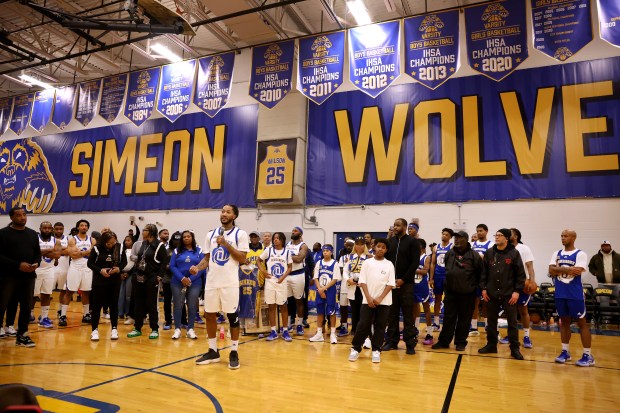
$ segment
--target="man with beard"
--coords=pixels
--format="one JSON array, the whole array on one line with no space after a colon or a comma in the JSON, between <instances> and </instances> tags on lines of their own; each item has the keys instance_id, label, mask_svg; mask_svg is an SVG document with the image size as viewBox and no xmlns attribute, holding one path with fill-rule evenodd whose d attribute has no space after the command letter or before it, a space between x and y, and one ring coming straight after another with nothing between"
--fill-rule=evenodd
<instances>
[{"instance_id":1,"label":"man with beard","mask_svg":"<svg viewBox=\"0 0 620 413\"><path fill-rule=\"evenodd\" d=\"M92 239L87 233L90 226L89 221L82 219L75 224L78 230L78 234L69 238L68 245L68 249L71 260L67 276L66 290L61 307L61 316L59 322L59 326L67 326L67 317L68 307L73 293L79 290L82 292L83 316L81 322L91 324L90 303L90 299L89 294L92 288L92 271L87 267L87 262L93 243Z\"/></svg>"},{"instance_id":2,"label":"man with beard","mask_svg":"<svg viewBox=\"0 0 620 413\"><path fill-rule=\"evenodd\" d=\"M61 247L60 256L55 262L54 272L55 280L55 288L60 289L59 299L59 305L57 313L57 317L60 318L61 314L60 305L64 300L64 296L66 292L66 282L69 265L68 240L68 236L64 235L64 225L61 221L54 224L54 236L56 240L60 242Z\"/></svg>"},{"instance_id":3,"label":"man with beard","mask_svg":"<svg viewBox=\"0 0 620 413\"><path fill-rule=\"evenodd\" d=\"M294 227L292 230L291 241L287 243L286 250L291 251L293 263L291 274L287 278L287 295L294 298L296 303L296 315L295 320L296 330L296 334L300 336L304 335L303 323L304 307L304 303L303 299L305 287L305 279L306 255L309 254L309 248L302 240L303 231L301 227Z\"/></svg>"},{"instance_id":4,"label":"man with beard","mask_svg":"<svg viewBox=\"0 0 620 413\"><path fill-rule=\"evenodd\" d=\"M49 317L49 312L52 292L53 292L55 280L54 271L54 261L60 257L61 253L61 248L60 241L56 240L53 234L52 224L48 221L45 221L40 224L39 243L42 259L40 266L36 270L36 276L34 292L34 296L40 296L41 310L41 314L39 320L39 326L45 328L52 328L53 324ZM31 312L31 320L35 317ZM33 309L34 307L34 299L33 301Z\"/></svg>"}]
</instances>

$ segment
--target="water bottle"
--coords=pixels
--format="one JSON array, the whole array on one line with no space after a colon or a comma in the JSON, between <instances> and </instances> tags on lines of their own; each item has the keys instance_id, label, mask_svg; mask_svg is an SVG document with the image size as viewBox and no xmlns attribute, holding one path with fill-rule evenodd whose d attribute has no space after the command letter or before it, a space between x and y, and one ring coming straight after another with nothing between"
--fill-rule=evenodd
<instances>
[{"instance_id":1,"label":"water bottle","mask_svg":"<svg viewBox=\"0 0 620 413\"><path fill-rule=\"evenodd\" d=\"M221 340L225 339L225 330L224 326L221 326L220 328L219 337Z\"/></svg>"}]
</instances>

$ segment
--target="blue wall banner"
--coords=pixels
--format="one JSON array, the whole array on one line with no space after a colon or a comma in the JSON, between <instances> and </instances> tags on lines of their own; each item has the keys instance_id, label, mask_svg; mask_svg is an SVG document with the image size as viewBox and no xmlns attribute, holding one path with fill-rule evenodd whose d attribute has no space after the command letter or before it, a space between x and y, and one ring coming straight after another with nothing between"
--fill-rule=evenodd
<instances>
[{"instance_id":1,"label":"blue wall banner","mask_svg":"<svg viewBox=\"0 0 620 413\"><path fill-rule=\"evenodd\" d=\"M390 22L375 24L353 28L349 30L349 78L355 87L372 97L376 97L388 88L400 74L400 20Z\"/></svg>"},{"instance_id":2,"label":"blue wall banner","mask_svg":"<svg viewBox=\"0 0 620 413\"><path fill-rule=\"evenodd\" d=\"M14 97L14 102L12 115L9 127L12 131L19 135L26 129L29 123L34 96L34 94L27 94Z\"/></svg>"},{"instance_id":3,"label":"blue wall banner","mask_svg":"<svg viewBox=\"0 0 620 413\"><path fill-rule=\"evenodd\" d=\"M467 47L469 65L476 71L492 79L499 81L512 73L528 56L526 25L526 9L524 0L513 0L511 1L500 1L479 6L473 6L465 8Z\"/></svg>"},{"instance_id":4,"label":"blue wall banner","mask_svg":"<svg viewBox=\"0 0 620 413\"><path fill-rule=\"evenodd\" d=\"M101 87L101 79L90 81L78 84L78 101L76 111L75 119L81 123L85 127L93 120L97 112L97 105L98 105Z\"/></svg>"},{"instance_id":5,"label":"blue wall banner","mask_svg":"<svg viewBox=\"0 0 620 413\"><path fill-rule=\"evenodd\" d=\"M343 82L344 78L345 42L345 31L331 33L299 39L298 67L298 76L297 89L305 96L317 104L321 104L333 94Z\"/></svg>"},{"instance_id":6,"label":"blue wall banner","mask_svg":"<svg viewBox=\"0 0 620 413\"><path fill-rule=\"evenodd\" d=\"M308 123L307 205L322 205L447 202L480 200L548 199L594 197L620 197L620 91L617 87L620 77L620 57L519 70L500 83L482 76L455 78L433 91L417 83L394 86L375 100L357 91L336 94L320 106L310 103Z\"/></svg>"},{"instance_id":7,"label":"blue wall banner","mask_svg":"<svg viewBox=\"0 0 620 413\"><path fill-rule=\"evenodd\" d=\"M7 130L9 123L13 106L13 97L8 97L6 98L0 98L0 137Z\"/></svg>"},{"instance_id":8,"label":"blue wall banner","mask_svg":"<svg viewBox=\"0 0 620 413\"><path fill-rule=\"evenodd\" d=\"M139 128L130 123L33 138L0 142L0 154L22 151L25 156L20 158L10 157L5 159L5 167L0 170L0 182L12 176L2 176L3 171L12 166L17 172L14 176L15 185L9 195L2 186L4 199L0 199L0 213L5 213L16 204L25 205L29 212L64 212L219 208L226 203L233 203L241 207L254 207L254 189L258 111L257 104L222 110L215 120L202 113L183 115L173 125L165 118L147 121ZM239 173L241 164L249 167L249 173Z\"/></svg>"},{"instance_id":9,"label":"blue wall banner","mask_svg":"<svg viewBox=\"0 0 620 413\"><path fill-rule=\"evenodd\" d=\"M194 104L203 111L210 117L215 117L220 110L227 104L230 94L235 56L235 51L223 54L201 58L198 62L198 72L194 97Z\"/></svg>"},{"instance_id":10,"label":"blue wall banner","mask_svg":"<svg viewBox=\"0 0 620 413\"><path fill-rule=\"evenodd\" d=\"M249 88L249 95L269 109L275 107L290 92L292 85L293 64L295 44L295 40L290 40L263 46L254 47L252 51L252 57L251 76Z\"/></svg>"},{"instance_id":11,"label":"blue wall banner","mask_svg":"<svg viewBox=\"0 0 620 413\"><path fill-rule=\"evenodd\" d=\"M604 40L615 46L620 47L620 2L617 0L598 0L598 13L600 25L600 37Z\"/></svg>"},{"instance_id":12,"label":"blue wall banner","mask_svg":"<svg viewBox=\"0 0 620 413\"><path fill-rule=\"evenodd\" d=\"M412 17L404 20L405 41L406 73L417 81L430 88L435 89L446 81L458 70L459 64L459 9L445 12Z\"/></svg>"},{"instance_id":13,"label":"blue wall banner","mask_svg":"<svg viewBox=\"0 0 620 413\"><path fill-rule=\"evenodd\" d=\"M167 64L162 67L161 78L159 88L157 108L160 113L171 122L176 121L189 107L191 100L192 91L194 87L194 83L196 59Z\"/></svg>"},{"instance_id":14,"label":"blue wall banner","mask_svg":"<svg viewBox=\"0 0 620 413\"><path fill-rule=\"evenodd\" d=\"M62 130L70 123L73 118L73 110L76 94L76 84L56 89L56 93L54 109L52 117L52 123Z\"/></svg>"},{"instance_id":15,"label":"blue wall banner","mask_svg":"<svg viewBox=\"0 0 620 413\"><path fill-rule=\"evenodd\" d=\"M256 200L261 202L280 201L291 201L293 198L294 175L297 143L296 139L286 139L284 140L264 141L258 143L257 155L256 192Z\"/></svg>"},{"instance_id":16,"label":"blue wall banner","mask_svg":"<svg viewBox=\"0 0 620 413\"><path fill-rule=\"evenodd\" d=\"M532 16L532 21L534 32L534 45L536 49L560 61L565 61L579 51L593 39L591 21L590 0L566 0L559 2L548 0L531 0Z\"/></svg>"},{"instance_id":17,"label":"blue wall banner","mask_svg":"<svg viewBox=\"0 0 620 413\"><path fill-rule=\"evenodd\" d=\"M40 133L48 124L52 115L55 96L55 89L44 89L46 90L39 91L35 93L32 111L29 124Z\"/></svg>"},{"instance_id":18,"label":"blue wall banner","mask_svg":"<svg viewBox=\"0 0 620 413\"><path fill-rule=\"evenodd\" d=\"M124 115L133 123L137 126L139 126L151 117L155 105L156 97L160 76L160 67L144 70L131 72L129 76L129 82L125 105Z\"/></svg>"},{"instance_id":19,"label":"blue wall banner","mask_svg":"<svg viewBox=\"0 0 620 413\"><path fill-rule=\"evenodd\" d=\"M121 110L127 86L127 82L128 74L123 74L104 78L103 81L101 101L98 114L109 123L112 123L117 117Z\"/></svg>"}]
</instances>

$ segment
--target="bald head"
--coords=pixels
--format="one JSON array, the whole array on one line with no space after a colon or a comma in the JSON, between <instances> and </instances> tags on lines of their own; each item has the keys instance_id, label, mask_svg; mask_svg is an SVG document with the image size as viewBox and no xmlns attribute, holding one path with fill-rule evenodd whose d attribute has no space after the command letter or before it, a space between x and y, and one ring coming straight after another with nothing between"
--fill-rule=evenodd
<instances>
[{"instance_id":1,"label":"bald head","mask_svg":"<svg viewBox=\"0 0 620 413\"><path fill-rule=\"evenodd\" d=\"M574 243L577 237L576 231L568 229L566 229L562 231L561 235L561 239L562 243L566 250L570 250L574 249Z\"/></svg>"}]
</instances>

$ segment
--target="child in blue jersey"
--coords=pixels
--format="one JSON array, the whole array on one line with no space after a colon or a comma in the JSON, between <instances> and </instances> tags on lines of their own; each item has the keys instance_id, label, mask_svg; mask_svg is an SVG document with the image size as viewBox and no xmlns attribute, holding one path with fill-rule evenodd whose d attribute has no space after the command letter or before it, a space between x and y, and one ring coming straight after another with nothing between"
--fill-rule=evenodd
<instances>
[{"instance_id":1,"label":"child in blue jersey","mask_svg":"<svg viewBox=\"0 0 620 413\"><path fill-rule=\"evenodd\" d=\"M329 244L323 245L323 258L316 264L313 278L317 289L316 299L317 315L317 333L309 339L312 342L323 342L324 340L322 328L325 316L329 315L331 328L330 341L333 344L337 344L336 329L336 283L342 279L338 262L333 259L333 246Z\"/></svg>"},{"instance_id":2,"label":"child in blue jersey","mask_svg":"<svg viewBox=\"0 0 620 413\"><path fill-rule=\"evenodd\" d=\"M435 296L434 307L434 319L432 324L434 331L440 331L439 323L441 304L443 298L446 273L445 264L445 254L451 249L453 245L450 241L454 235L454 231L449 228L442 228L441 239L440 244L436 245L433 250L429 283L430 287L433 288L433 292Z\"/></svg>"},{"instance_id":3,"label":"child in blue jersey","mask_svg":"<svg viewBox=\"0 0 620 413\"><path fill-rule=\"evenodd\" d=\"M429 276L431 257L430 255L426 254L426 241L423 239L418 239L421 249L420 259L418 268L416 271L414 281L414 297L415 303L414 308L415 326L419 331L420 319L420 304L422 304L426 318L426 334L423 343L425 345L433 345L433 338L432 334L433 330L430 306L431 293L429 283Z\"/></svg>"}]
</instances>

